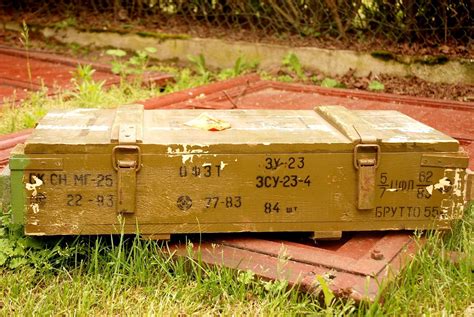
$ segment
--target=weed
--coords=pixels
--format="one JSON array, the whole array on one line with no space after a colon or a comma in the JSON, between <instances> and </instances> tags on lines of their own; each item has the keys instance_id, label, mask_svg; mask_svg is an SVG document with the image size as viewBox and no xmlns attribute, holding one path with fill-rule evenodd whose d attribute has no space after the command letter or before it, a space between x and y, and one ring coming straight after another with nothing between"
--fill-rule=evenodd
<instances>
[{"instance_id":1,"label":"weed","mask_svg":"<svg viewBox=\"0 0 474 317\"><path fill-rule=\"evenodd\" d=\"M277 81L290 83L295 81L293 77L289 75L281 75L277 77L276 78Z\"/></svg>"},{"instance_id":2,"label":"weed","mask_svg":"<svg viewBox=\"0 0 474 317\"><path fill-rule=\"evenodd\" d=\"M93 106L101 103L103 99L103 88L105 81L93 81L93 75L96 71L89 65L79 65L76 69L73 74L72 82L74 86L74 90L69 94L76 99L78 107L93 107Z\"/></svg>"},{"instance_id":3,"label":"weed","mask_svg":"<svg viewBox=\"0 0 474 317\"><path fill-rule=\"evenodd\" d=\"M0 214L0 267L4 266L11 269L15 269L32 262L28 260L27 251L30 249L41 249L41 242L30 237L25 237L23 234L22 226L11 223L11 217L10 213Z\"/></svg>"},{"instance_id":4,"label":"weed","mask_svg":"<svg viewBox=\"0 0 474 317\"><path fill-rule=\"evenodd\" d=\"M72 54L77 55L81 55L79 54L86 55L90 52L90 47L88 46L83 46L75 42L73 42L66 45L72 52Z\"/></svg>"},{"instance_id":5,"label":"weed","mask_svg":"<svg viewBox=\"0 0 474 317\"><path fill-rule=\"evenodd\" d=\"M132 77L137 84L141 84L143 80L143 73L147 70L150 57L150 54L156 53L157 49L153 47L147 47L143 50L138 50L127 60L123 58L128 54L124 50L118 49L110 49L106 51L106 54L112 56L113 60L111 64L111 69L113 73L120 75L122 82L126 79L131 79L130 76L131 75L136 77Z\"/></svg>"},{"instance_id":6,"label":"weed","mask_svg":"<svg viewBox=\"0 0 474 317\"><path fill-rule=\"evenodd\" d=\"M85 64L87 65L78 65L78 66L73 73L73 81L74 83L81 82L89 82L93 81L93 75L95 72L91 65Z\"/></svg>"},{"instance_id":7,"label":"weed","mask_svg":"<svg viewBox=\"0 0 474 317\"><path fill-rule=\"evenodd\" d=\"M46 114L50 109L64 109L78 107L98 107L102 108L115 107L119 104L124 104L156 96L161 93L160 87L153 86L145 88L138 84L134 83L130 83L123 81L120 85L104 88L103 81L93 81L94 69L89 65L81 65L74 71L72 81L74 90L58 91L56 95L48 97L48 89L45 87L38 91L29 93L26 99L20 102L12 98L5 100L1 111L0 120L0 134L9 133L28 128L34 127L38 120ZM188 81L184 82L177 81L176 85L170 85L165 90L170 92L186 85L198 85L199 83L191 76Z\"/></svg>"},{"instance_id":8,"label":"weed","mask_svg":"<svg viewBox=\"0 0 474 317\"><path fill-rule=\"evenodd\" d=\"M28 128L33 128L38 120L40 118L46 114L47 110L44 106L47 94L47 88L43 87L41 90L34 92L28 93L27 101L22 104L22 107L18 107L14 102L10 103L6 102L3 106L0 122L0 133L6 133Z\"/></svg>"},{"instance_id":9,"label":"weed","mask_svg":"<svg viewBox=\"0 0 474 317\"><path fill-rule=\"evenodd\" d=\"M64 29L70 27L76 27L77 25L77 21L75 17L74 16L70 16L65 19L60 21L53 24L53 27L58 30Z\"/></svg>"},{"instance_id":10,"label":"weed","mask_svg":"<svg viewBox=\"0 0 474 317\"><path fill-rule=\"evenodd\" d=\"M32 77L30 61L29 50L30 46L29 35L29 30L28 26L25 21L26 20L23 20L22 25L22 29L21 34L20 41L24 47L24 48L26 52L26 65L28 77L30 84L32 84Z\"/></svg>"},{"instance_id":11,"label":"weed","mask_svg":"<svg viewBox=\"0 0 474 317\"><path fill-rule=\"evenodd\" d=\"M307 79L304 73L303 68L297 55L292 52L289 53L289 54L284 57L282 62L283 66L287 67L288 69L296 74L299 79L303 80Z\"/></svg>"},{"instance_id":12,"label":"weed","mask_svg":"<svg viewBox=\"0 0 474 317\"><path fill-rule=\"evenodd\" d=\"M197 56L188 55L188 60L193 64L197 73L201 78L203 82L207 82L209 81L211 77L211 73L207 68L205 58L203 54L200 54Z\"/></svg>"},{"instance_id":13,"label":"weed","mask_svg":"<svg viewBox=\"0 0 474 317\"><path fill-rule=\"evenodd\" d=\"M190 68L184 68L179 71L173 70L177 82L164 88L166 93L177 91L202 85L211 82L211 79L206 75L202 77L193 73Z\"/></svg>"},{"instance_id":14,"label":"weed","mask_svg":"<svg viewBox=\"0 0 474 317\"><path fill-rule=\"evenodd\" d=\"M383 91L385 88L384 84L379 81L375 80L373 80L369 83L368 88L369 90L374 91Z\"/></svg>"},{"instance_id":15,"label":"weed","mask_svg":"<svg viewBox=\"0 0 474 317\"><path fill-rule=\"evenodd\" d=\"M346 86L342 83L334 79L330 78L325 78L321 83L321 87L332 88L345 88Z\"/></svg>"},{"instance_id":16,"label":"weed","mask_svg":"<svg viewBox=\"0 0 474 317\"><path fill-rule=\"evenodd\" d=\"M113 60L111 63L111 71L115 74L117 74L123 76L126 72L125 73L126 67L123 60L122 62L122 57L124 57L127 55L126 51L119 49L110 49L106 51L106 55L112 56Z\"/></svg>"},{"instance_id":17,"label":"weed","mask_svg":"<svg viewBox=\"0 0 474 317\"><path fill-rule=\"evenodd\" d=\"M328 307L332 306L333 302L333 301L335 297L333 293L330 289L327 281L326 280L323 276L317 276L317 280L322 291L324 296L324 302L326 306L327 307Z\"/></svg>"},{"instance_id":18,"label":"weed","mask_svg":"<svg viewBox=\"0 0 474 317\"><path fill-rule=\"evenodd\" d=\"M315 37L320 37L321 35L321 33L313 28L311 27L306 26L302 28L301 33L302 36Z\"/></svg>"},{"instance_id":19,"label":"weed","mask_svg":"<svg viewBox=\"0 0 474 317\"><path fill-rule=\"evenodd\" d=\"M310 77L311 82L316 85L321 85L321 81L322 82L318 76L316 75L314 75Z\"/></svg>"},{"instance_id":20,"label":"weed","mask_svg":"<svg viewBox=\"0 0 474 317\"><path fill-rule=\"evenodd\" d=\"M248 71L256 69L259 63L257 61L249 62L243 57L239 56L236 60L233 67L234 68L230 68L222 70L216 77L220 80L225 80L231 78L236 77L243 74Z\"/></svg>"},{"instance_id":21,"label":"weed","mask_svg":"<svg viewBox=\"0 0 474 317\"><path fill-rule=\"evenodd\" d=\"M143 50L140 50L136 51L134 56L133 56L129 59L128 63L134 67L129 70L133 74L142 74L147 68L149 60L149 55L157 52L157 49L153 47L147 47Z\"/></svg>"},{"instance_id":22,"label":"weed","mask_svg":"<svg viewBox=\"0 0 474 317\"><path fill-rule=\"evenodd\" d=\"M116 58L120 58L126 56L127 54L127 52L123 50L119 49L110 49L106 51L106 54Z\"/></svg>"}]
</instances>

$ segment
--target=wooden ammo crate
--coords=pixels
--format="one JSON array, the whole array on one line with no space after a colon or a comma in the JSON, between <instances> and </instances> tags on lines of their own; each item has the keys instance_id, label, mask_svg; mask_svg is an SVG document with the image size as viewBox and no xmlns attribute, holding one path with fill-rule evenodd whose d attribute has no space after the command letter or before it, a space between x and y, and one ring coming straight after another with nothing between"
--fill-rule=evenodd
<instances>
[{"instance_id":1,"label":"wooden ammo crate","mask_svg":"<svg viewBox=\"0 0 474 317\"><path fill-rule=\"evenodd\" d=\"M16 223L24 223L26 235L52 235L130 233L138 232L151 238L164 239L175 233L241 232L246 231L264 232L285 231L312 232L316 238L340 237L342 231L448 228L452 221L462 216L466 198L468 156L459 146L457 141L396 111L350 110L336 106L325 106L310 110L226 110L205 112L201 110L146 110L137 105L120 107L116 110L81 109L53 112L46 115L27 142L14 150L10 162L13 218Z\"/></svg>"}]
</instances>

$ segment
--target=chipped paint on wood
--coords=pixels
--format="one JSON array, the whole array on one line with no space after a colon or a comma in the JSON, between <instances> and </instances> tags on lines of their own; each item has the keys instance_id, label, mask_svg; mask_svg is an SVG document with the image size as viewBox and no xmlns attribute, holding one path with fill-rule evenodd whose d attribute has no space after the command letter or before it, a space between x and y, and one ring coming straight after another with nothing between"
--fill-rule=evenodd
<instances>
[{"instance_id":1,"label":"chipped paint on wood","mask_svg":"<svg viewBox=\"0 0 474 317\"><path fill-rule=\"evenodd\" d=\"M32 197L36 197L37 195L37 187L41 187L39 186L43 185L43 181L34 175L32 177L34 183L26 183L25 188L30 191L32 191L31 195Z\"/></svg>"},{"instance_id":2,"label":"chipped paint on wood","mask_svg":"<svg viewBox=\"0 0 474 317\"><path fill-rule=\"evenodd\" d=\"M34 175L32 177L34 183L26 183L25 187L27 191L32 191L31 193L31 197L32 203L30 204L30 208L31 208L34 214L36 214L40 211L39 206L39 205L35 200L38 194L37 189L38 188L43 185L43 181L39 178Z\"/></svg>"},{"instance_id":3,"label":"chipped paint on wood","mask_svg":"<svg viewBox=\"0 0 474 317\"><path fill-rule=\"evenodd\" d=\"M183 145L179 145L174 149L170 145L167 149L167 153L169 157L171 157L180 156L182 160L182 164L185 165L188 161L192 163L195 155L199 155L208 153L209 152L201 148L207 146L205 145L195 144L191 145L187 144L181 144ZM197 148L192 148L194 147L199 147Z\"/></svg>"},{"instance_id":4,"label":"chipped paint on wood","mask_svg":"<svg viewBox=\"0 0 474 317\"><path fill-rule=\"evenodd\" d=\"M219 165L221 172L225 167L225 166L229 165L227 164L222 161L220 163L220 167Z\"/></svg>"},{"instance_id":5,"label":"chipped paint on wood","mask_svg":"<svg viewBox=\"0 0 474 317\"><path fill-rule=\"evenodd\" d=\"M108 131L109 127L108 126L100 125L64 125L60 126L52 125L44 125L40 124L36 126L36 129L41 130L82 130L99 131L103 132L104 131Z\"/></svg>"},{"instance_id":6,"label":"chipped paint on wood","mask_svg":"<svg viewBox=\"0 0 474 317\"><path fill-rule=\"evenodd\" d=\"M426 189L431 196L433 194L433 190L437 190L441 192L442 193L446 193L452 188L452 184L449 178L447 177L442 177L436 184L432 185L426 187Z\"/></svg>"},{"instance_id":7,"label":"chipped paint on wood","mask_svg":"<svg viewBox=\"0 0 474 317\"><path fill-rule=\"evenodd\" d=\"M74 109L66 112L50 112L45 115L45 118L80 118L85 116L92 111L93 111L93 109L87 108L82 108L78 109Z\"/></svg>"}]
</instances>

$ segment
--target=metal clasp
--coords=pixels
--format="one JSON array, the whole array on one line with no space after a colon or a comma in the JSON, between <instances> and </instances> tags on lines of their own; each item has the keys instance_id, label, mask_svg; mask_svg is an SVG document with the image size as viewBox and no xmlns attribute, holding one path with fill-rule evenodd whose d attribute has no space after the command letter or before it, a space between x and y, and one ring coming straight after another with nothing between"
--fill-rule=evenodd
<instances>
[{"instance_id":1,"label":"metal clasp","mask_svg":"<svg viewBox=\"0 0 474 317\"><path fill-rule=\"evenodd\" d=\"M117 172L117 212L121 214L128 213L134 213L136 208L136 175L142 166L141 155L141 151L140 147L133 145L118 145L113 148L112 153L112 163L113 167Z\"/></svg>"},{"instance_id":2,"label":"metal clasp","mask_svg":"<svg viewBox=\"0 0 474 317\"><path fill-rule=\"evenodd\" d=\"M381 153L379 144L357 144L354 148L354 153L353 158L354 166L358 172L358 209L363 210L373 209L375 206L375 187L376 170L379 166ZM365 157L361 157L361 153L365 153ZM366 157L368 153L373 157Z\"/></svg>"},{"instance_id":3,"label":"metal clasp","mask_svg":"<svg viewBox=\"0 0 474 317\"><path fill-rule=\"evenodd\" d=\"M353 162L356 169L359 170L361 166L374 166L375 170L379 165L381 152L380 147L378 144L357 144L354 148ZM375 149L374 153L376 154L375 159L359 159L358 156L361 151L360 150L363 149Z\"/></svg>"},{"instance_id":4,"label":"metal clasp","mask_svg":"<svg viewBox=\"0 0 474 317\"><path fill-rule=\"evenodd\" d=\"M112 153L112 164L113 168L117 171L122 167L126 167L130 168L130 166L126 166L126 165L130 163L125 163L127 162L134 161L132 160L118 160L117 157L117 152L121 151L122 152L136 152L136 155L137 159L135 160L136 164L135 168L137 173L141 168L142 167L141 158L141 151L140 147L133 145L118 145L113 148ZM124 164L125 166L121 166L121 164Z\"/></svg>"}]
</instances>

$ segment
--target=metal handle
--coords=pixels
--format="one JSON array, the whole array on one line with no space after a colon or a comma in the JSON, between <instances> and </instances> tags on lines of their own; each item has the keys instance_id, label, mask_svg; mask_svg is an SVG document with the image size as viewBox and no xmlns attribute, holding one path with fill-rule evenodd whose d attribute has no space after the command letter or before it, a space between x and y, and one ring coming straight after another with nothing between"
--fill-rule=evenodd
<instances>
[{"instance_id":1,"label":"metal handle","mask_svg":"<svg viewBox=\"0 0 474 317\"><path fill-rule=\"evenodd\" d=\"M121 160L117 160L117 152L120 151L125 151L127 152L136 151L137 158L136 171L137 172L141 169L142 165L141 160L141 151L140 147L133 145L118 145L113 148L112 153L112 165L115 170L118 171L119 167L119 161ZM126 166L121 166L124 167Z\"/></svg>"},{"instance_id":2,"label":"metal handle","mask_svg":"<svg viewBox=\"0 0 474 317\"><path fill-rule=\"evenodd\" d=\"M359 161L357 157L360 149L362 148L366 148L367 149L371 148L375 149L376 158L373 167L378 168L380 160L381 150L379 145L375 144L357 144L354 148L354 153L353 158L354 166L357 170L362 166Z\"/></svg>"}]
</instances>

